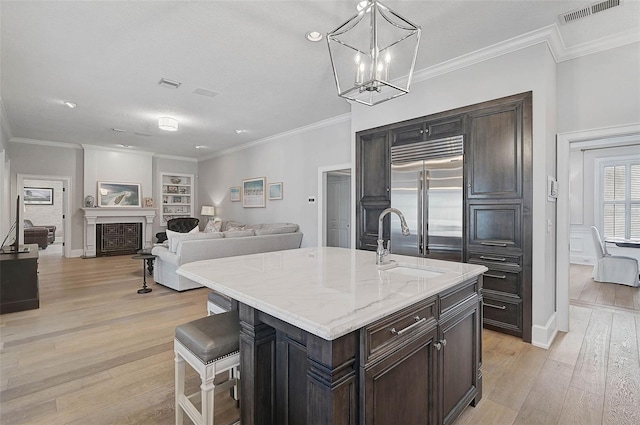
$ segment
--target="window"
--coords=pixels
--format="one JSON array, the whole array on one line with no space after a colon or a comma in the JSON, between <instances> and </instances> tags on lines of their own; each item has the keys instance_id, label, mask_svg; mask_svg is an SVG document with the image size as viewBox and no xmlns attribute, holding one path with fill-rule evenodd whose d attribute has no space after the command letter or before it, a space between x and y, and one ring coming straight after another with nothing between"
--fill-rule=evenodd
<instances>
[{"instance_id":1,"label":"window","mask_svg":"<svg viewBox=\"0 0 640 425\"><path fill-rule=\"evenodd\" d=\"M600 168L601 184L600 212L602 220L603 238L640 239L640 160L627 160L625 161L603 161Z\"/></svg>"}]
</instances>

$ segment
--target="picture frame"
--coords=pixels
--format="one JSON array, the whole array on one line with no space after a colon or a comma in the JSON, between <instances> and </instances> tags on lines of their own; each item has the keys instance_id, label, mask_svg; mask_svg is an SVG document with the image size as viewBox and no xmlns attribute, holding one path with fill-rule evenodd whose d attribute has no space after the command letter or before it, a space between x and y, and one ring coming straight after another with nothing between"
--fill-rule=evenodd
<instances>
[{"instance_id":1,"label":"picture frame","mask_svg":"<svg viewBox=\"0 0 640 425\"><path fill-rule=\"evenodd\" d=\"M242 205L246 208L258 208L266 206L266 194L265 189L266 177L257 177L243 180L242 191Z\"/></svg>"},{"instance_id":2,"label":"picture frame","mask_svg":"<svg viewBox=\"0 0 640 425\"><path fill-rule=\"evenodd\" d=\"M269 183L268 188L268 199L271 200L282 200L283 198L283 182L276 182L272 183Z\"/></svg>"},{"instance_id":3,"label":"picture frame","mask_svg":"<svg viewBox=\"0 0 640 425\"><path fill-rule=\"evenodd\" d=\"M230 201L233 202L237 202L241 201L241 188L240 186L236 186L234 187L230 187Z\"/></svg>"},{"instance_id":4,"label":"picture frame","mask_svg":"<svg viewBox=\"0 0 640 425\"><path fill-rule=\"evenodd\" d=\"M27 187L23 187L23 197L25 205L53 205L54 190L55 189L51 188Z\"/></svg>"},{"instance_id":5,"label":"picture frame","mask_svg":"<svg viewBox=\"0 0 640 425\"><path fill-rule=\"evenodd\" d=\"M178 193L178 186L167 186L167 193Z\"/></svg>"},{"instance_id":6,"label":"picture frame","mask_svg":"<svg viewBox=\"0 0 640 425\"><path fill-rule=\"evenodd\" d=\"M141 197L140 184L136 183L108 182L98 182L98 207L141 207Z\"/></svg>"},{"instance_id":7,"label":"picture frame","mask_svg":"<svg viewBox=\"0 0 640 425\"><path fill-rule=\"evenodd\" d=\"M147 208L153 208L154 206L154 202L153 198L147 197L145 197L144 200L144 207Z\"/></svg>"},{"instance_id":8,"label":"picture frame","mask_svg":"<svg viewBox=\"0 0 640 425\"><path fill-rule=\"evenodd\" d=\"M175 203L180 203L184 202L182 200L182 196L173 196L172 202Z\"/></svg>"}]
</instances>

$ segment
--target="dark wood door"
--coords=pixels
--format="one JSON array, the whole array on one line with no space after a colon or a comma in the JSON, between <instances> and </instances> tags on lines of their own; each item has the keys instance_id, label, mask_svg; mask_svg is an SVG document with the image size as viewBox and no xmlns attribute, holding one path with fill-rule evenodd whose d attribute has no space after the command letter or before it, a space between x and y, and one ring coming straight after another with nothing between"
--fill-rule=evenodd
<instances>
[{"instance_id":1,"label":"dark wood door","mask_svg":"<svg viewBox=\"0 0 640 425\"><path fill-rule=\"evenodd\" d=\"M478 383L478 351L476 348L480 342L480 330L478 303L478 298L474 297L465 303L463 310L442 321L440 325L437 347L442 359L440 382L442 399L440 403L442 419L438 423L452 424L477 395Z\"/></svg>"},{"instance_id":2,"label":"dark wood door","mask_svg":"<svg viewBox=\"0 0 640 425\"><path fill-rule=\"evenodd\" d=\"M362 380L364 387L363 395L364 399L361 423L368 425L407 424L418 425L437 424L436 390L437 352L434 347L438 329L434 326L412 342L376 363L364 368Z\"/></svg>"},{"instance_id":3,"label":"dark wood door","mask_svg":"<svg viewBox=\"0 0 640 425\"><path fill-rule=\"evenodd\" d=\"M522 160L523 156L522 147L522 102L514 102L475 111L470 113L470 127L469 134L471 142L467 153L468 188L467 193L468 199L481 198L520 198L522 194Z\"/></svg>"},{"instance_id":4,"label":"dark wood door","mask_svg":"<svg viewBox=\"0 0 640 425\"><path fill-rule=\"evenodd\" d=\"M358 192L356 215L358 249L375 250L378 230L378 218L381 212L390 206L390 154L389 131L376 132L359 134L356 146L356 185ZM384 234L385 238L389 239L389 219L385 218Z\"/></svg>"}]
</instances>

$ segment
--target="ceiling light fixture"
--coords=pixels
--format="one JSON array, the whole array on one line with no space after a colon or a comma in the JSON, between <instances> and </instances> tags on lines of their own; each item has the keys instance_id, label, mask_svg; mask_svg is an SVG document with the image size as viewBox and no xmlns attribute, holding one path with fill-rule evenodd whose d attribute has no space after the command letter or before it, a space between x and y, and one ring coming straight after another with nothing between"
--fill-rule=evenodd
<instances>
[{"instance_id":1,"label":"ceiling light fixture","mask_svg":"<svg viewBox=\"0 0 640 425\"><path fill-rule=\"evenodd\" d=\"M175 118L169 117L160 117L158 122L158 126L161 130L170 131L177 131L178 129L178 122Z\"/></svg>"},{"instance_id":2,"label":"ceiling light fixture","mask_svg":"<svg viewBox=\"0 0 640 425\"><path fill-rule=\"evenodd\" d=\"M333 31L327 34L327 39L332 66L339 96L352 101L372 106L408 93L416 61L421 32L421 28L395 12L377 0L372 0L365 3L361 2L358 5L359 12Z\"/></svg>"},{"instance_id":3,"label":"ceiling light fixture","mask_svg":"<svg viewBox=\"0 0 640 425\"><path fill-rule=\"evenodd\" d=\"M207 147L204 145L195 145L195 147L194 145L195 149L203 149Z\"/></svg>"},{"instance_id":4,"label":"ceiling light fixture","mask_svg":"<svg viewBox=\"0 0 640 425\"><path fill-rule=\"evenodd\" d=\"M235 130L236 134L240 134L245 133L248 131L245 129L237 129Z\"/></svg>"},{"instance_id":5,"label":"ceiling light fixture","mask_svg":"<svg viewBox=\"0 0 640 425\"><path fill-rule=\"evenodd\" d=\"M73 109L77 107L77 104L73 102L69 101L63 101L62 103L69 108Z\"/></svg>"},{"instance_id":6,"label":"ceiling light fixture","mask_svg":"<svg viewBox=\"0 0 640 425\"><path fill-rule=\"evenodd\" d=\"M123 144L118 144L119 147L126 148L130 148L133 146L129 145Z\"/></svg>"},{"instance_id":7,"label":"ceiling light fixture","mask_svg":"<svg viewBox=\"0 0 640 425\"><path fill-rule=\"evenodd\" d=\"M127 131L125 129L115 128L111 128L111 131L119 133L123 133Z\"/></svg>"},{"instance_id":8,"label":"ceiling light fixture","mask_svg":"<svg viewBox=\"0 0 640 425\"><path fill-rule=\"evenodd\" d=\"M309 31L311 32L307 32L305 36L307 40L311 41L312 42L317 42L321 40L323 36L322 33L321 33L317 31Z\"/></svg>"}]
</instances>

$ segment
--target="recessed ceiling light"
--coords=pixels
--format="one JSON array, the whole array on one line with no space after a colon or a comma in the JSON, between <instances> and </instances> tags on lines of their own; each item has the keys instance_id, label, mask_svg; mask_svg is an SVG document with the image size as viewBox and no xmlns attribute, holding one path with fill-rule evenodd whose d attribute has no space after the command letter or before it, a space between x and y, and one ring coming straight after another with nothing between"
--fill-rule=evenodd
<instances>
[{"instance_id":1,"label":"recessed ceiling light","mask_svg":"<svg viewBox=\"0 0 640 425\"><path fill-rule=\"evenodd\" d=\"M238 134L245 133L248 131L245 129L236 129L235 132Z\"/></svg>"},{"instance_id":2,"label":"recessed ceiling light","mask_svg":"<svg viewBox=\"0 0 640 425\"><path fill-rule=\"evenodd\" d=\"M162 87L173 89L177 89L181 84L181 82L165 78L161 78L161 79L158 84Z\"/></svg>"},{"instance_id":3,"label":"recessed ceiling light","mask_svg":"<svg viewBox=\"0 0 640 425\"><path fill-rule=\"evenodd\" d=\"M195 147L194 145L195 149L202 149L208 147L204 145L195 145Z\"/></svg>"},{"instance_id":4,"label":"recessed ceiling light","mask_svg":"<svg viewBox=\"0 0 640 425\"><path fill-rule=\"evenodd\" d=\"M77 104L73 102L69 101L63 101L62 103L69 108L71 108L72 109L77 107Z\"/></svg>"},{"instance_id":5,"label":"recessed ceiling light","mask_svg":"<svg viewBox=\"0 0 640 425\"><path fill-rule=\"evenodd\" d=\"M307 32L305 36L307 39L308 40L313 42L317 42L321 40L323 36L322 33L321 33L317 31L309 31L311 32Z\"/></svg>"},{"instance_id":6,"label":"recessed ceiling light","mask_svg":"<svg viewBox=\"0 0 640 425\"><path fill-rule=\"evenodd\" d=\"M158 123L159 128L166 131L170 131L174 132L178 130L178 122L175 118L169 117L160 117Z\"/></svg>"},{"instance_id":7,"label":"recessed ceiling light","mask_svg":"<svg viewBox=\"0 0 640 425\"><path fill-rule=\"evenodd\" d=\"M119 147L126 148L130 148L133 146L129 145L123 144L118 144Z\"/></svg>"},{"instance_id":8,"label":"recessed ceiling light","mask_svg":"<svg viewBox=\"0 0 640 425\"><path fill-rule=\"evenodd\" d=\"M127 131L125 129L115 128L111 128L112 132L123 133Z\"/></svg>"}]
</instances>

